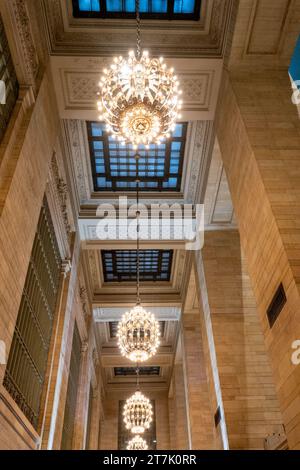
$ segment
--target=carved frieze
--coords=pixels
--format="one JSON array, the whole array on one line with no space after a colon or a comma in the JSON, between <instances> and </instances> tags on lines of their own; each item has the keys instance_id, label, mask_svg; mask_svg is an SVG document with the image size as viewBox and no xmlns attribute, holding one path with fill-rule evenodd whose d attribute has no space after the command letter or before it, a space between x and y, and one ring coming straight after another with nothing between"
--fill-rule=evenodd
<instances>
[{"instance_id":1,"label":"carved frieze","mask_svg":"<svg viewBox=\"0 0 300 470\"><path fill-rule=\"evenodd\" d=\"M55 183L58 200L59 200L60 208L64 224L67 235L68 236L70 235L71 227L69 220L68 208L67 203L68 205L68 199L69 197L67 184L65 183L64 179L60 176L57 161L55 155L54 155L51 162L51 168Z\"/></svg>"},{"instance_id":2,"label":"carved frieze","mask_svg":"<svg viewBox=\"0 0 300 470\"><path fill-rule=\"evenodd\" d=\"M90 315L89 310L89 304L88 300L87 289L83 286L79 286L79 296L82 308L83 315L86 322L87 322Z\"/></svg>"},{"instance_id":3,"label":"carved frieze","mask_svg":"<svg viewBox=\"0 0 300 470\"><path fill-rule=\"evenodd\" d=\"M15 30L14 38L16 42L21 55L22 63L24 68L26 84L34 85L39 68L39 62L33 38L26 3L24 0L9 0L6 5L10 10L12 15L13 23Z\"/></svg>"}]
</instances>

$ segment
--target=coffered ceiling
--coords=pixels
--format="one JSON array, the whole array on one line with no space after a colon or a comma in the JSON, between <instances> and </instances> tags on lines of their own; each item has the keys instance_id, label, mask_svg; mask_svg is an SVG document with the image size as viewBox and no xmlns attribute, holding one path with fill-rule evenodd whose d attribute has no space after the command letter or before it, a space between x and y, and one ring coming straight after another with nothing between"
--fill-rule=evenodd
<instances>
[{"instance_id":1,"label":"coffered ceiling","mask_svg":"<svg viewBox=\"0 0 300 470\"><path fill-rule=\"evenodd\" d=\"M94 121L98 119L98 113L96 109L97 93L99 89L98 85L103 69L110 65L113 55L108 57L100 56L51 56L51 63L58 104L61 118L66 119L81 119ZM222 59L211 58L209 59L197 58L166 59L166 64L174 67L180 81L180 86L183 92L182 96L183 102L182 121L201 120L210 120L214 118L221 78L223 63ZM127 48L126 55L129 53Z\"/></svg>"},{"instance_id":2,"label":"coffered ceiling","mask_svg":"<svg viewBox=\"0 0 300 470\"><path fill-rule=\"evenodd\" d=\"M97 249L95 250L85 250L83 253L83 261L90 291L94 312L99 308L104 307L112 307L133 306L136 299L136 285L135 281L110 282L105 282L103 274L103 269L101 251ZM189 254L184 250L173 250L170 279L166 281L141 281L141 293L143 305L162 306L180 306L181 302L182 292L184 288L185 273L188 268L189 258ZM135 250L134 243L130 248Z\"/></svg>"}]
</instances>

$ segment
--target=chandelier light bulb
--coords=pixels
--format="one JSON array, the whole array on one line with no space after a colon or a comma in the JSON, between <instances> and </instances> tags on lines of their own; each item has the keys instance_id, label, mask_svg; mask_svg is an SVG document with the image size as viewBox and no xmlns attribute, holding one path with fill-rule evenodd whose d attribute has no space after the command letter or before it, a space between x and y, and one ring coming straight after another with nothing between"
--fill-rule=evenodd
<instances>
[{"instance_id":1,"label":"chandelier light bulb","mask_svg":"<svg viewBox=\"0 0 300 470\"><path fill-rule=\"evenodd\" d=\"M125 313L118 325L117 337L118 339L118 345L122 355L136 363L143 362L147 360L155 354L160 344L160 329L159 322L157 321L152 313L148 312L140 305L136 305L133 309Z\"/></svg>"},{"instance_id":2,"label":"chandelier light bulb","mask_svg":"<svg viewBox=\"0 0 300 470\"><path fill-rule=\"evenodd\" d=\"M127 450L148 450L148 446L146 442L141 436L137 435L136 434L129 442L127 448Z\"/></svg>"},{"instance_id":3,"label":"chandelier light bulb","mask_svg":"<svg viewBox=\"0 0 300 470\"><path fill-rule=\"evenodd\" d=\"M147 429L149 429L151 424L153 420L153 412L151 403L149 399L143 395L140 391L136 391L131 397L126 400L124 407L123 414L123 418L126 429L131 431L134 434L142 434Z\"/></svg>"},{"instance_id":4,"label":"chandelier light bulb","mask_svg":"<svg viewBox=\"0 0 300 470\"><path fill-rule=\"evenodd\" d=\"M102 112L104 120L109 126L109 132L113 135L120 137L122 141L130 143L136 148L140 145L149 145L165 138L172 130L179 116L180 106L178 96L181 92L178 88L179 84L173 68L168 69L163 58L149 58L149 52L145 50L138 56L132 49L129 54L127 59L122 57L112 59L113 63L109 68L104 69L99 85L101 99L97 109Z\"/></svg>"}]
</instances>

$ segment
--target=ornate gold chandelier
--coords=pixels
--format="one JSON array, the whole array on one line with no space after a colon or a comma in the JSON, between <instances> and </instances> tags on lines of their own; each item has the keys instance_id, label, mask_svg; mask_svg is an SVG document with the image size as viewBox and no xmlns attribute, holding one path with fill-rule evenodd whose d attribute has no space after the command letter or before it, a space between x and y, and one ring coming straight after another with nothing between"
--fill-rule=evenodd
<instances>
[{"instance_id":1,"label":"ornate gold chandelier","mask_svg":"<svg viewBox=\"0 0 300 470\"><path fill-rule=\"evenodd\" d=\"M104 74L99 84L100 90L100 98L98 102L99 120L106 122L108 132L124 145L128 141L136 148L140 145L148 146L153 143L160 144L161 139L168 138L175 127L176 120L180 119L179 111L183 102L178 97L183 93L179 89L179 83L173 69L167 69L163 59L150 58L147 51L141 51L140 27L139 0L136 1L137 35L137 52L130 51L127 59L122 57L115 57L109 69L103 69Z\"/></svg>"},{"instance_id":2,"label":"ornate gold chandelier","mask_svg":"<svg viewBox=\"0 0 300 470\"><path fill-rule=\"evenodd\" d=\"M137 435L136 434L129 442L127 448L127 450L147 450L148 448L148 446L146 442L141 436Z\"/></svg>"},{"instance_id":3,"label":"ornate gold chandelier","mask_svg":"<svg viewBox=\"0 0 300 470\"><path fill-rule=\"evenodd\" d=\"M131 311L125 313L118 325L118 330L117 334L119 347L121 351L122 355L126 357L132 361L137 363L146 361L156 353L160 343L160 331L159 324L152 313L148 312L140 305L136 305Z\"/></svg>"},{"instance_id":4,"label":"ornate gold chandelier","mask_svg":"<svg viewBox=\"0 0 300 470\"><path fill-rule=\"evenodd\" d=\"M152 406L149 399L146 397L138 390L129 398L126 401L123 412L124 423L126 427L126 429L130 430L133 434L142 434L147 429L149 429L153 419L153 415Z\"/></svg>"}]
</instances>

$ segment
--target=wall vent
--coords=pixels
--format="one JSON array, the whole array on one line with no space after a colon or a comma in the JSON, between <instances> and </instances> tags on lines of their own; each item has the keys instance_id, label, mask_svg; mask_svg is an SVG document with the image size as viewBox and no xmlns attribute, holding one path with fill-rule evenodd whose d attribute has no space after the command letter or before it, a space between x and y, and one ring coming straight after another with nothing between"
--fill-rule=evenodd
<instances>
[{"instance_id":1,"label":"wall vent","mask_svg":"<svg viewBox=\"0 0 300 470\"><path fill-rule=\"evenodd\" d=\"M220 407L218 407L216 412L214 416L215 427L217 427L219 424L221 420L221 412Z\"/></svg>"},{"instance_id":2,"label":"wall vent","mask_svg":"<svg viewBox=\"0 0 300 470\"><path fill-rule=\"evenodd\" d=\"M270 328L272 328L274 324L282 310L287 300L284 288L282 283L281 283L274 296L268 308L267 312Z\"/></svg>"}]
</instances>

